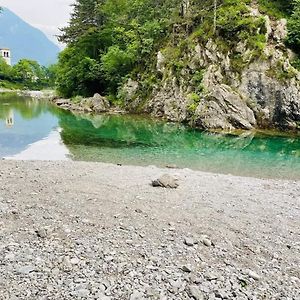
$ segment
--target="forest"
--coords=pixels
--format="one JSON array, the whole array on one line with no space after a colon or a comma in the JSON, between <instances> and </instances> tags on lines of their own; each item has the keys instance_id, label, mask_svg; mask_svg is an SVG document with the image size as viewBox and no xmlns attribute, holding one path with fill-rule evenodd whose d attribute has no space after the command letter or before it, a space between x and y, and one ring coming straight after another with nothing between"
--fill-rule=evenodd
<instances>
[{"instance_id":1,"label":"forest","mask_svg":"<svg viewBox=\"0 0 300 300\"><path fill-rule=\"evenodd\" d=\"M55 86L61 96L67 97L82 96L89 96L96 92L106 95L113 101L117 99L122 100L121 86L130 78L136 79L143 88L145 95L157 84L161 76L155 69L157 52L163 48L167 54L168 62L175 70L179 70L184 63L180 58L180 54L186 47L192 47L193 39L204 44L211 38L224 49L230 49L240 41L246 40L249 47L257 50L258 57L265 44L264 35L256 33L262 28L261 19L253 18L249 13L249 7L257 4L261 14L267 14L274 20L284 18L288 19L288 36L286 40L286 46L292 49L296 54L300 54L300 0L259 0L255 2L248 0L76 0L68 27L61 29L59 40L68 46L60 53L57 65L46 68L33 61L24 59L11 68L0 60L0 73L1 85L5 87L22 87L31 89ZM297 57L293 62L293 66L300 69L300 61Z\"/></svg>"},{"instance_id":2,"label":"forest","mask_svg":"<svg viewBox=\"0 0 300 300\"><path fill-rule=\"evenodd\" d=\"M39 63L35 61L27 59L22 59L16 64L12 66L8 65L1 57L0 60L0 87L10 89L34 89L53 88L55 85L55 71L56 67L52 66L46 67L39 65Z\"/></svg>"},{"instance_id":3,"label":"forest","mask_svg":"<svg viewBox=\"0 0 300 300\"><path fill-rule=\"evenodd\" d=\"M163 48L169 53L169 63L173 64L175 68L180 68L179 52L185 47L189 47L188 41L195 39L204 43L211 39L220 44L224 48L230 48L241 40L246 40L250 47L257 49L258 53L265 46L264 34L257 34L258 29L262 26L260 20L251 16L248 12L250 6L257 5L261 14L268 14L273 19L287 18L288 22L288 36L285 44L300 55L300 0L260 0L254 3L250 0L108 0L77 0L73 8L73 12L68 26L61 29L60 41L66 43L67 47L60 55L57 70L57 88L61 95L68 97L79 95L87 96L97 92L111 97L111 99L122 98L120 88L129 77L138 80L146 92L159 81L159 74L155 71L156 57L158 51ZM300 66L299 60L295 59L294 66Z\"/></svg>"}]
</instances>

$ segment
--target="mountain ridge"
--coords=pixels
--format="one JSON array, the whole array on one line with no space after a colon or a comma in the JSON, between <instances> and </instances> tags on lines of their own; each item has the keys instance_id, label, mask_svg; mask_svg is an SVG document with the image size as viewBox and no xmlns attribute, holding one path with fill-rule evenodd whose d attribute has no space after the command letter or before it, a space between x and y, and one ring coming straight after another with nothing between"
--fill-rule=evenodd
<instances>
[{"instance_id":1,"label":"mountain ridge","mask_svg":"<svg viewBox=\"0 0 300 300\"><path fill-rule=\"evenodd\" d=\"M60 50L59 47L49 40L45 34L25 21L7 8L3 7L3 8L0 14L0 47L6 48L10 48L12 53L12 64L16 63L23 58L35 60L39 62L39 64L46 66L56 62L58 54Z\"/></svg>"}]
</instances>

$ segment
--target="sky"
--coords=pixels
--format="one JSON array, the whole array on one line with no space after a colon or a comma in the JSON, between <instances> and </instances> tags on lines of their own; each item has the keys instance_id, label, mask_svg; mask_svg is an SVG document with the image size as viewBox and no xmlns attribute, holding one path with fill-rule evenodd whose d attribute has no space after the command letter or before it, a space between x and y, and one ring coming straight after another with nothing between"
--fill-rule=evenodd
<instances>
[{"instance_id":1,"label":"sky","mask_svg":"<svg viewBox=\"0 0 300 300\"><path fill-rule=\"evenodd\" d=\"M0 6L6 7L12 11L20 17L25 21L35 27L43 31L48 37L48 38L57 43L58 43L55 37L59 32L58 28L63 26L67 24L69 19L70 13L72 9L70 6L75 0L0 0Z\"/></svg>"}]
</instances>

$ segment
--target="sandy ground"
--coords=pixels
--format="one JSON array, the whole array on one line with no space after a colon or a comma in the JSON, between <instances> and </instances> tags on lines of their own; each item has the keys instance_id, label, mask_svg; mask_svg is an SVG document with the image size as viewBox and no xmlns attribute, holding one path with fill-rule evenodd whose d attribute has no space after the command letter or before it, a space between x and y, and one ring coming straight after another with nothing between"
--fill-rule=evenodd
<instances>
[{"instance_id":1,"label":"sandy ground","mask_svg":"<svg viewBox=\"0 0 300 300\"><path fill-rule=\"evenodd\" d=\"M119 166L97 163L75 162L37 162L7 161L1 160L0 168L0 299L131 299L293 299L300 299L300 181L265 180L204 173L196 171L145 167ZM179 187L175 189L154 188L150 182L163 174L171 174L179 179Z\"/></svg>"}]
</instances>

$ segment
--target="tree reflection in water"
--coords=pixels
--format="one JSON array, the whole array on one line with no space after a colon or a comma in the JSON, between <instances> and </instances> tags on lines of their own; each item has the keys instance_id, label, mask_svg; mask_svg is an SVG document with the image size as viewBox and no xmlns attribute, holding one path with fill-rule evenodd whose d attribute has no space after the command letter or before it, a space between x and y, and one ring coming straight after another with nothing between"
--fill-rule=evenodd
<instances>
[{"instance_id":1,"label":"tree reflection in water","mask_svg":"<svg viewBox=\"0 0 300 300\"><path fill-rule=\"evenodd\" d=\"M100 115L76 114L60 109L47 102L33 100L29 98L19 98L13 95L2 95L0 99L0 117L3 121L4 127L0 126L0 155L11 155L19 152L31 144L48 136L51 131L59 132L61 137L57 143L62 142L69 150L74 160L83 160L142 165L153 164L159 166L164 166L168 164L175 164L179 167L187 167L207 171L265 177L290 178L300 178L300 136L280 136L276 134L245 132L238 135L203 132L192 129L181 124L171 123L143 116L133 115L112 115L104 114ZM12 123L14 114L14 121L12 129L5 128L5 123Z\"/></svg>"}]
</instances>

